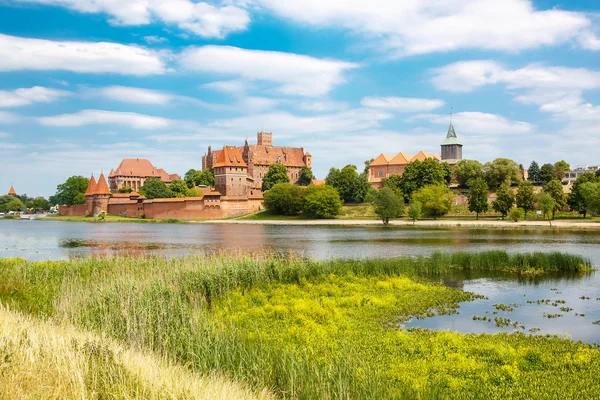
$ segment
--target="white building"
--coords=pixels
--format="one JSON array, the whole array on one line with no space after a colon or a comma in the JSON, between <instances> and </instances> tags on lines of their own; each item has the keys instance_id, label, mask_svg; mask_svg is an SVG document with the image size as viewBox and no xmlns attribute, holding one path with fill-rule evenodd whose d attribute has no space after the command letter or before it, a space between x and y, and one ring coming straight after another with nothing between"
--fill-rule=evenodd
<instances>
[{"instance_id":1,"label":"white building","mask_svg":"<svg viewBox=\"0 0 600 400\"><path fill-rule=\"evenodd\" d=\"M579 177L585 173L596 173L596 171L600 170L600 165L586 165L584 166L577 166L570 171L566 171L564 176L563 183L571 184Z\"/></svg>"}]
</instances>

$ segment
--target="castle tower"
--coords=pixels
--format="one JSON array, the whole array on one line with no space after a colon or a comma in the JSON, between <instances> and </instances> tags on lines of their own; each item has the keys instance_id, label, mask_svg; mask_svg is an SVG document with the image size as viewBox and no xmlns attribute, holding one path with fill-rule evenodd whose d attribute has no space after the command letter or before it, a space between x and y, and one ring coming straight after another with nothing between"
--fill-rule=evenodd
<instances>
[{"instance_id":1,"label":"castle tower","mask_svg":"<svg viewBox=\"0 0 600 400\"><path fill-rule=\"evenodd\" d=\"M108 212L108 206L109 200L112 195L108 186L107 182L103 173L102 172L98 180L97 187L96 191L93 196L94 199L93 204L93 215L97 216L101 211Z\"/></svg>"},{"instance_id":2,"label":"castle tower","mask_svg":"<svg viewBox=\"0 0 600 400\"><path fill-rule=\"evenodd\" d=\"M97 190L97 183L93 174L89 181L88 186L85 193L87 211L86 212L87 215L92 215L94 211L93 212L94 205L93 207L94 195Z\"/></svg>"},{"instance_id":3,"label":"castle tower","mask_svg":"<svg viewBox=\"0 0 600 400\"><path fill-rule=\"evenodd\" d=\"M248 189L247 176L248 168L237 148L232 146L225 146L219 154L214 165L215 189L224 196L229 197L248 197Z\"/></svg>"},{"instance_id":4,"label":"castle tower","mask_svg":"<svg viewBox=\"0 0 600 400\"><path fill-rule=\"evenodd\" d=\"M445 161L450 164L454 164L462 159L462 148L463 146L458 139L451 121L445 140L441 144L441 161Z\"/></svg>"},{"instance_id":5,"label":"castle tower","mask_svg":"<svg viewBox=\"0 0 600 400\"><path fill-rule=\"evenodd\" d=\"M304 155L303 160L304 163L307 167L312 168L312 157L310 153L306 152Z\"/></svg>"},{"instance_id":6,"label":"castle tower","mask_svg":"<svg viewBox=\"0 0 600 400\"><path fill-rule=\"evenodd\" d=\"M258 132L257 135L257 145L260 146L266 146L271 147L272 145L272 133L270 132Z\"/></svg>"},{"instance_id":7,"label":"castle tower","mask_svg":"<svg viewBox=\"0 0 600 400\"><path fill-rule=\"evenodd\" d=\"M15 190L13 185L11 183L11 186L8 192L8 195L11 196L16 196L17 194Z\"/></svg>"}]
</instances>

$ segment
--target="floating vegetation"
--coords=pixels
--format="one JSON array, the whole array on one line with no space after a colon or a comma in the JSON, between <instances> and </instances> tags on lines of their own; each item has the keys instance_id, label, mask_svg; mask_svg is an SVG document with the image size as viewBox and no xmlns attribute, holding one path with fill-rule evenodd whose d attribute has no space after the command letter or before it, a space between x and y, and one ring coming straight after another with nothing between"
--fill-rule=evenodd
<instances>
[{"instance_id":1,"label":"floating vegetation","mask_svg":"<svg viewBox=\"0 0 600 400\"><path fill-rule=\"evenodd\" d=\"M595 320L597 321L592 322L592 324L599 325L600 325L600 320Z\"/></svg>"},{"instance_id":2,"label":"floating vegetation","mask_svg":"<svg viewBox=\"0 0 600 400\"><path fill-rule=\"evenodd\" d=\"M552 319L557 318L563 317L563 315L561 314L553 314L545 313L542 315L546 318Z\"/></svg>"},{"instance_id":3,"label":"floating vegetation","mask_svg":"<svg viewBox=\"0 0 600 400\"><path fill-rule=\"evenodd\" d=\"M487 322L491 322L491 318L486 316L483 316L473 315L472 319L476 321L480 320L483 321Z\"/></svg>"},{"instance_id":4,"label":"floating vegetation","mask_svg":"<svg viewBox=\"0 0 600 400\"><path fill-rule=\"evenodd\" d=\"M584 317L585 317L585 314L581 313L576 313L575 316Z\"/></svg>"},{"instance_id":5,"label":"floating vegetation","mask_svg":"<svg viewBox=\"0 0 600 400\"><path fill-rule=\"evenodd\" d=\"M547 305L551 303L553 301L549 299L541 299L539 300L527 300L528 305L529 304L533 304L542 305L542 304Z\"/></svg>"},{"instance_id":6,"label":"floating vegetation","mask_svg":"<svg viewBox=\"0 0 600 400\"><path fill-rule=\"evenodd\" d=\"M565 306L561 307L560 306L560 311L564 312L568 312L573 311L573 309L569 307L563 307Z\"/></svg>"},{"instance_id":7,"label":"floating vegetation","mask_svg":"<svg viewBox=\"0 0 600 400\"><path fill-rule=\"evenodd\" d=\"M528 332L529 331L531 333L539 332L542 329L535 327L533 328L529 328Z\"/></svg>"},{"instance_id":8,"label":"floating vegetation","mask_svg":"<svg viewBox=\"0 0 600 400\"><path fill-rule=\"evenodd\" d=\"M585 300L590 300L590 297L588 297L584 295L583 295L579 297L580 299Z\"/></svg>"},{"instance_id":9,"label":"floating vegetation","mask_svg":"<svg viewBox=\"0 0 600 400\"><path fill-rule=\"evenodd\" d=\"M499 317L495 317L494 320L496 326L499 327L505 327L511 325L512 321L508 318Z\"/></svg>"},{"instance_id":10,"label":"floating vegetation","mask_svg":"<svg viewBox=\"0 0 600 400\"><path fill-rule=\"evenodd\" d=\"M564 300L556 300L554 301L553 301L551 305L555 307L557 307L561 304L566 304L566 301Z\"/></svg>"},{"instance_id":11,"label":"floating vegetation","mask_svg":"<svg viewBox=\"0 0 600 400\"><path fill-rule=\"evenodd\" d=\"M506 305L501 303L499 304L493 304L493 307L495 307L497 311L498 310L504 311L506 312L510 312L515 311L513 310L521 305L515 303Z\"/></svg>"}]
</instances>

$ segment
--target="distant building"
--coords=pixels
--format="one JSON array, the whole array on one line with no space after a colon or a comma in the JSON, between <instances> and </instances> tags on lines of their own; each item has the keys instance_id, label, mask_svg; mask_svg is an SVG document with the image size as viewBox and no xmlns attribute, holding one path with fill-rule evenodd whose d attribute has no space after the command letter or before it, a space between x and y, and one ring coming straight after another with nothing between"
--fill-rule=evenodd
<instances>
[{"instance_id":1,"label":"distant building","mask_svg":"<svg viewBox=\"0 0 600 400\"><path fill-rule=\"evenodd\" d=\"M441 146L441 156L429 152L421 151L415 155L402 152L398 153L394 156L382 153L369 164L368 169L369 172L368 179L372 186L377 189L381 187L383 180L393 174L402 176L407 165L415 160L423 161L428 158L447 163L452 167L462 159L462 145L459 141L452 123L451 122L446 137Z\"/></svg>"},{"instance_id":2,"label":"distant building","mask_svg":"<svg viewBox=\"0 0 600 400\"><path fill-rule=\"evenodd\" d=\"M12 184L8 192L8 195L12 196L16 196L17 194L15 190L13 185Z\"/></svg>"},{"instance_id":3,"label":"distant building","mask_svg":"<svg viewBox=\"0 0 600 400\"><path fill-rule=\"evenodd\" d=\"M312 167L312 156L302 148L273 146L272 132L257 132L257 144L249 144L247 140L243 146L235 147L241 156L247 168L247 174L250 179L249 183L250 195L259 195L262 187L262 181L271 164L280 163L286 166L291 183L296 183L299 177L300 169L304 166ZM208 169L214 168L216 161L224 150L214 150L209 146L208 151L202 158L202 169ZM227 146L228 150L233 147Z\"/></svg>"},{"instance_id":4,"label":"distant building","mask_svg":"<svg viewBox=\"0 0 600 400\"><path fill-rule=\"evenodd\" d=\"M563 183L572 184L577 178L586 173L595 173L600 169L600 165L585 165L583 166L577 166L571 170L564 173Z\"/></svg>"},{"instance_id":5,"label":"distant building","mask_svg":"<svg viewBox=\"0 0 600 400\"><path fill-rule=\"evenodd\" d=\"M108 178L110 189L115 192L124 187L130 188L134 191L138 191L143 186L146 179L151 178L158 178L167 184L176 179L180 179L180 176L176 174L168 174L164 169L155 167L148 159L140 158L124 158L116 170L111 170Z\"/></svg>"}]
</instances>

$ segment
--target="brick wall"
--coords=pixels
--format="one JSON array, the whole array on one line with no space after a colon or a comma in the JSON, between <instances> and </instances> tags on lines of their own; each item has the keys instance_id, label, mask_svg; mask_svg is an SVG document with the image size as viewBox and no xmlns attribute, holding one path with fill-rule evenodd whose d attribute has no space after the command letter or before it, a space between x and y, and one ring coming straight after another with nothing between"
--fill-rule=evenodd
<instances>
[{"instance_id":1,"label":"brick wall","mask_svg":"<svg viewBox=\"0 0 600 400\"><path fill-rule=\"evenodd\" d=\"M66 216L83 216L87 215L87 206L88 205L84 204L83 205L63 206L59 206L59 215Z\"/></svg>"}]
</instances>

